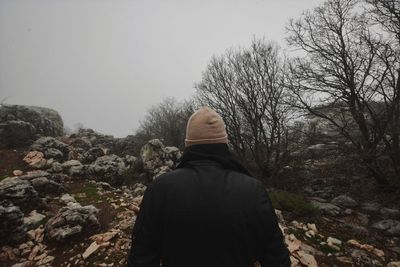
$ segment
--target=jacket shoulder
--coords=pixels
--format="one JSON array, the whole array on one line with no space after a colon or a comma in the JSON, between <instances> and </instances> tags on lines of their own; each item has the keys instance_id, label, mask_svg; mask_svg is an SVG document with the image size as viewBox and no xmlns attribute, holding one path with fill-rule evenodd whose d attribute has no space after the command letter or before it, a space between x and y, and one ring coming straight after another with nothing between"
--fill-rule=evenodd
<instances>
[{"instance_id":1,"label":"jacket shoulder","mask_svg":"<svg viewBox=\"0 0 400 267\"><path fill-rule=\"evenodd\" d=\"M152 182L151 185L156 187L165 185L169 183L178 177L183 177L181 176L185 175L190 171L183 168L179 168L160 175L161 176L156 177Z\"/></svg>"}]
</instances>

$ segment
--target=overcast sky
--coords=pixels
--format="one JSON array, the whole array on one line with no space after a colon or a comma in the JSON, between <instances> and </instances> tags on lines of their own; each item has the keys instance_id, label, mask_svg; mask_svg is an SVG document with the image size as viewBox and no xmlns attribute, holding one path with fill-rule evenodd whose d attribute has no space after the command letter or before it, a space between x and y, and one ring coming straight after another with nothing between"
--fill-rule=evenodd
<instances>
[{"instance_id":1,"label":"overcast sky","mask_svg":"<svg viewBox=\"0 0 400 267\"><path fill-rule=\"evenodd\" d=\"M322 0L244 0L240 1L196 0L175 1L101 0L0 0L0 100L6 99L5 103L41 106L56 109L63 118L66 125L72 128L77 122L101 132L121 137L134 132L149 107L170 96L182 100L194 94L193 84L201 79L201 75L212 55L217 55L232 47L249 45L253 37L276 41L281 47L285 47L285 26L290 18L297 18L303 10L315 7Z\"/></svg>"}]
</instances>

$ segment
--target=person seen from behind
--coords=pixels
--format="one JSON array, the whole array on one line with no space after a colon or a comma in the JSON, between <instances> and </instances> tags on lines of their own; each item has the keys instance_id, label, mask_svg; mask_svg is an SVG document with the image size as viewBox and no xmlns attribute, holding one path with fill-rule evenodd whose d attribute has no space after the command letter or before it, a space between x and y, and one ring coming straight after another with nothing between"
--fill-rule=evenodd
<instances>
[{"instance_id":1,"label":"person seen from behind","mask_svg":"<svg viewBox=\"0 0 400 267\"><path fill-rule=\"evenodd\" d=\"M249 267L258 262L264 267L290 267L290 258L269 197L262 183L254 178L249 173L234 157L228 148L228 138L222 118L213 110L206 106L197 111L189 118L186 131L185 148L180 162L175 170L158 177L149 185L144 195L134 228L132 238L132 246L128 259L128 267L172 267Z\"/></svg>"}]
</instances>

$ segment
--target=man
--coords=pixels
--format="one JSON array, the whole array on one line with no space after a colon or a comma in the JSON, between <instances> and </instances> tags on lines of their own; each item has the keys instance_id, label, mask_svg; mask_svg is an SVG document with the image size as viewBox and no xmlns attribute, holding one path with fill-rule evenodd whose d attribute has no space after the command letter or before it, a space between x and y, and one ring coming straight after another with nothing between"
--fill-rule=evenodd
<instances>
[{"instance_id":1,"label":"man","mask_svg":"<svg viewBox=\"0 0 400 267\"><path fill-rule=\"evenodd\" d=\"M141 208L136 221L133 234L132 247L128 260L128 267L159 267L160 263L164 267L251 267L257 261L264 267L290 267L289 255L270 200L262 184L251 176L244 167L234 159L227 146L228 140L223 120L214 110L205 107L192 114L187 124L185 144L186 148L177 169L155 179L145 192Z\"/></svg>"}]
</instances>

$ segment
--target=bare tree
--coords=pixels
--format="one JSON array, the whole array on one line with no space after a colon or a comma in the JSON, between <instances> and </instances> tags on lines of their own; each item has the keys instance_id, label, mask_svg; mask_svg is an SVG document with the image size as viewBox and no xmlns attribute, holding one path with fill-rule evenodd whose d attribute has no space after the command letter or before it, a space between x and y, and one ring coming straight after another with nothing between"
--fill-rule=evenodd
<instances>
[{"instance_id":1,"label":"bare tree","mask_svg":"<svg viewBox=\"0 0 400 267\"><path fill-rule=\"evenodd\" d=\"M393 69L390 65L396 62L396 56L391 46L384 37L374 34L370 17L365 12L357 13L359 0L330 0L311 11L306 11L300 19L291 21L288 27L289 36L288 41L290 45L305 52L305 56L293 59L290 65L291 78L287 80L287 85L296 97L292 100L295 106L327 121L333 126L348 140L352 143L373 176L379 184L388 185L388 180L382 171L377 160L380 155L379 147L392 121L394 107L398 94L393 86L388 86L390 73ZM331 108L328 112L327 106Z\"/></svg>"},{"instance_id":2,"label":"bare tree","mask_svg":"<svg viewBox=\"0 0 400 267\"><path fill-rule=\"evenodd\" d=\"M143 121L141 121L140 126L136 134L137 137L144 140L144 143L150 139L157 138L162 140L167 145L177 146L182 149L184 148L184 141L187 121L194 109L194 104L190 101L179 102L172 98L165 98L162 102L151 107Z\"/></svg>"},{"instance_id":3,"label":"bare tree","mask_svg":"<svg viewBox=\"0 0 400 267\"><path fill-rule=\"evenodd\" d=\"M373 14L374 21L386 31L387 36L387 40L385 48L379 55L383 66L387 71L387 74L385 78L382 82L382 87L391 88L392 95L384 95L385 105L391 118L391 122L383 139L392 162L397 176L400 181L400 2L396 0L367 0L366 2L368 3L373 7L368 11Z\"/></svg>"},{"instance_id":4,"label":"bare tree","mask_svg":"<svg viewBox=\"0 0 400 267\"><path fill-rule=\"evenodd\" d=\"M283 68L283 62L279 54L279 49L276 45L259 40L254 40L250 48L234 49L229 50L223 55L212 59L203 75L202 80L196 86L198 99L201 104L210 106L219 112L225 120L230 141L233 148L240 157L248 162L255 162L257 168L264 177L273 177L281 166L286 144L285 135L285 126L288 119L288 107L285 103L286 92L283 86L284 73Z\"/></svg>"}]
</instances>

